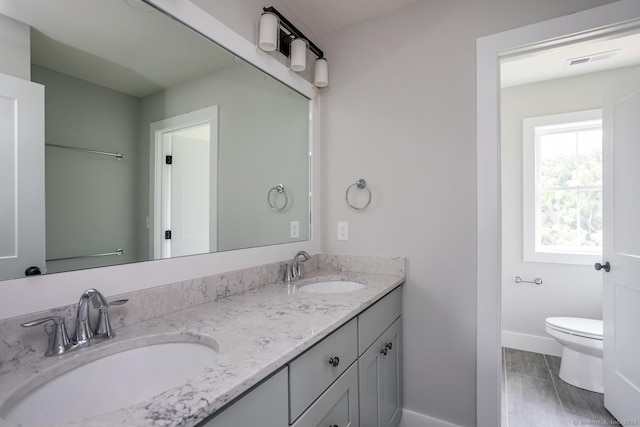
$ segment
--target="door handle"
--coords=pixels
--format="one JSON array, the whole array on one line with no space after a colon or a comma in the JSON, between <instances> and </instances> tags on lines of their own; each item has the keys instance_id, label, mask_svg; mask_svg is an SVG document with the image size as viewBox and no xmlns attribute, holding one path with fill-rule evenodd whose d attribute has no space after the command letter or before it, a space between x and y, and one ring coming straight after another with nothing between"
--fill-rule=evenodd
<instances>
[{"instance_id":1,"label":"door handle","mask_svg":"<svg viewBox=\"0 0 640 427\"><path fill-rule=\"evenodd\" d=\"M606 264L595 263L594 268L599 271L603 269L604 269L605 272L609 272L611 268L610 264L608 261L604 263Z\"/></svg>"}]
</instances>

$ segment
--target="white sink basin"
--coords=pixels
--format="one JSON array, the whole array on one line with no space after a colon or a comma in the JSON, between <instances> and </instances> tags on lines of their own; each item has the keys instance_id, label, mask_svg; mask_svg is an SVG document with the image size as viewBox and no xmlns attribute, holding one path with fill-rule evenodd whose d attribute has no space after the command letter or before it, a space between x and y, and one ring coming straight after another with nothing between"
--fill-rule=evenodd
<instances>
[{"instance_id":1,"label":"white sink basin","mask_svg":"<svg viewBox=\"0 0 640 427\"><path fill-rule=\"evenodd\" d=\"M300 291L304 292L322 294L330 294L343 293L355 291L363 288L366 286L363 284L358 282L348 281L324 281L326 282L321 282L305 285L300 288Z\"/></svg>"},{"instance_id":2,"label":"white sink basin","mask_svg":"<svg viewBox=\"0 0 640 427\"><path fill-rule=\"evenodd\" d=\"M34 389L9 407L3 409L2 418L11 424L34 426L69 423L131 406L136 403L148 399L174 387L184 385L189 379L201 376L205 368L213 365L217 357L217 350L207 345L197 343L173 342L145 346L113 354L86 364L57 376Z\"/></svg>"}]
</instances>

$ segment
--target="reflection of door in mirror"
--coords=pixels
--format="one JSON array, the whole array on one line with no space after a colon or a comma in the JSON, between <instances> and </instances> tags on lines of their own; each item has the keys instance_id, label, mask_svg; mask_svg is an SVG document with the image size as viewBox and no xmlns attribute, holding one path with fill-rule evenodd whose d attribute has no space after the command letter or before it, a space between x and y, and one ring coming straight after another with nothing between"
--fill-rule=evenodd
<instances>
[{"instance_id":1,"label":"reflection of door in mirror","mask_svg":"<svg viewBox=\"0 0 640 427\"><path fill-rule=\"evenodd\" d=\"M190 255L217 251L217 197L218 107L214 106L152 123L150 133L152 159L154 163L151 193L155 199L151 202L153 223L150 242L155 259Z\"/></svg>"},{"instance_id":2,"label":"reflection of door in mirror","mask_svg":"<svg viewBox=\"0 0 640 427\"><path fill-rule=\"evenodd\" d=\"M44 234L44 143L44 88L40 85L0 73L0 180L3 184L0 188L0 264L0 277L23 277L26 269L33 266L38 267L44 274L45 254L44 240L40 237Z\"/></svg>"}]
</instances>

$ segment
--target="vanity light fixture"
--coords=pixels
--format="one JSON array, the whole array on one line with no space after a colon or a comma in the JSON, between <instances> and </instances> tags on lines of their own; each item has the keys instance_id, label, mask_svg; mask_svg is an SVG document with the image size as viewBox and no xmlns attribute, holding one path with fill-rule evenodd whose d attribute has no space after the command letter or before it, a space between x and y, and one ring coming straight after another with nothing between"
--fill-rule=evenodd
<instances>
[{"instance_id":1,"label":"vanity light fixture","mask_svg":"<svg viewBox=\"0 0 640 427\"><path fill-rule=\"evenodd\" d=\"M307 51L308 43L306 39L300 38L296 38L291 41L290 52L290 67L292 71L298 72L302 72L306 69L307 65Z\"/></svg>"},{"instance_id":2,"label":"vanity light fixture","mask_svg":"<svg viewBox=\"0 0 640 427\"><path fill-rule=\"evenodd\" d=\"M278 49L279 33L279 29L280 25L278 16L269 12L264 12L260 18L259 31L259 48L266 52L271 52Z\"/></svg>"},{"instance_id":3,"label":"vanity light fixture","mask_svg":"<svg viewBox=\"0 0 640 427\"><path fill-rule=\"evenodd\" d=\"M319 88L327 87L329 81L328 74L328 63L326 58L318 58L315 63L314 78L314 85Z\"/></svg>"},{"instance_id":4,"label":"vanity light fixture","mask_svg":"<svg viewBox=\"0 0 640 427\"><path fill-rule=\"evenodd\" d=\"M263 13L260 18L258 47L265 52L279 51L290 59L290 69L295 72L304 72L307 68L307 57L309 51L317 57L314 69L314 85L319 88L328 87L328 63L322 51L299 30L280 13L273 6L263 8Z\"/></svg>"}]
</instances>

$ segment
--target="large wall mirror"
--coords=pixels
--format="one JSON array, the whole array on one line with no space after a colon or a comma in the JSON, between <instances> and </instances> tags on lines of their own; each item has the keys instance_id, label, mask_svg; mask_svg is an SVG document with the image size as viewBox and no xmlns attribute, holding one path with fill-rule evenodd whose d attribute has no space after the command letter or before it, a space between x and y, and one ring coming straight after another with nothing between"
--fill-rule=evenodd
<instances>
[{"instance_id":1,"label":"large wall mirror","mask_svg":"<svg viewBox=\"0 0 640 427\"><path fill-rule=\"evenodd\" d=\"M310 100L170 17L138 0L66 0L62 1L22 0L0 3L0 20L23 23L30 27L31 81L45 86L45 171L46 273L50 273L181 256L302 241L310 239ZM21 277L3 270L0 265L0 280Z\"/></svg>"}]
</instances>

